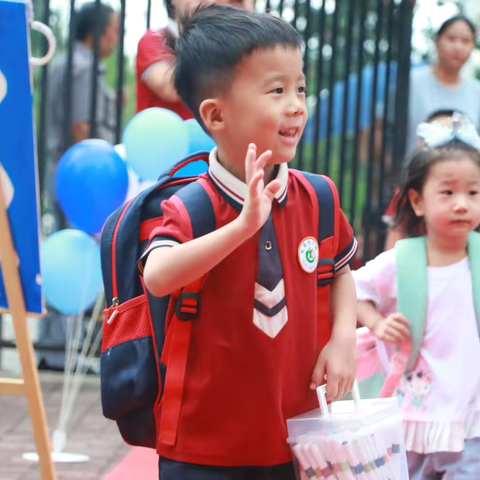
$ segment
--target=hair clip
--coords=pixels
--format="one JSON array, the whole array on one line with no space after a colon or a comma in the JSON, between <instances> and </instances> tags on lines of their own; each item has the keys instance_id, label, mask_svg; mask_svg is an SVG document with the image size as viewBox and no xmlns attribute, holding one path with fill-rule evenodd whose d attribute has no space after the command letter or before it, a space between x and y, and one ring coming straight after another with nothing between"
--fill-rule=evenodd
<instances>
[{"instance_id":1,"label":"hair clip","mask_svg":"<svg viewBox=\"0 0 480 480\"><path fill-rule=\"evenodd\" d=\"M453 141L458 140L475 149L480 150L480 137L473 123L466 117L456 112L452 117L451 127L437 122L427 123L423 123L418 126L417 131L418 136L423 139L426 145L433 148L444 146Z\"/></svg>"}]
</instances>

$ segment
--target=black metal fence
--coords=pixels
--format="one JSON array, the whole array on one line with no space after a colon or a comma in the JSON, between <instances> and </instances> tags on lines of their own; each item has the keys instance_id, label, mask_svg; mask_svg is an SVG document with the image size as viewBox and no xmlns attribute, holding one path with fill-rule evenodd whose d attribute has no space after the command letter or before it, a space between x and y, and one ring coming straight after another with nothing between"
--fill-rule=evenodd
<instances>
[{"instance_id":1,"label":"black metal fence","mask_svg":"<svg viewBox=\"0 0 480 480\"><path fill-rule=\"evenodd\" d=\"M294 164L298 168L331 176L338 185L343 207L359 238L363 239L363 260L370 258L383 248L384 235L381 220L382 212L388 203L391 187L387 180L401 163L405 147L413 4L413 0L257 0L257 9L281 16L295 26L304 38L304 63L308 81L308 98L310 118ZM115 131L116 143L120 142L123 128L132 110L128 113L122 100L127 67L130 63L124 59L124 40L126 21L126 0L119 0L120 39L113 75L116 94ZM35 81L40 176L43 180L46 161L46 141L49 126L46 118L48 67L38 72ZM90 135L93 139L97 134L97 73L99 62L99 31L94 40L94 57L92 69L93 89L90 107ZM73 28L77 6L75 0L69 0L69 33L65 40L60 34L59 45L67 54L67 79L71 79L73 72L72 59L74 43ZM36 17L48 25L55 25L57 14L50 9L50 0L34 0ZM64 139L65 149L72 143L70 126L72 93L71 82L67 80ZM145 8L145 29L151 25L152 0L138 1L137 8ZM33 50L41 51L45 46L33 39Z\"/></svg>"}]
</instances>

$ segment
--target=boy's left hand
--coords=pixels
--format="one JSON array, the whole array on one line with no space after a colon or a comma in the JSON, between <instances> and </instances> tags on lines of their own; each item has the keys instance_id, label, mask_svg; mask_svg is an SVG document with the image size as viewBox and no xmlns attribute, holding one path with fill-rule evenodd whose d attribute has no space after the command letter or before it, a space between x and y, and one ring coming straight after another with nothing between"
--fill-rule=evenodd
<instances>
[{"instance_id":1,"label":"boy's left hand","mask_svg":"<svg viewBox=\"0 0 480 480\"><path fill-rule=\"evenodd\" d=\"M351 340L344 339L340 340L332 338L322 351L318 359L312 378L312 382L310 387L313 391L319 386L325 383L325 376L327 385L327 393L326 397L327 401L339 400L352 390L355 377L355 337Z\"/></svg>"}]
</instances>

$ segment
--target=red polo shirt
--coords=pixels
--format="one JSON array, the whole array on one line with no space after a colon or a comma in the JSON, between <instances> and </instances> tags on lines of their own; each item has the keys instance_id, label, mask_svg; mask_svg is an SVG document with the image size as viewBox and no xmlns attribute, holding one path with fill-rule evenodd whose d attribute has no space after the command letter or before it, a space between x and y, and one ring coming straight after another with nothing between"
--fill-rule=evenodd
<instances>
[{"instance_id":1,"label":"red polo shirt","mask_svg":"<svg viewBox=\"0 0 480 480\"><path fill-rule=\"evenodd\" d=\"M149 108L158 107L168 109L178 114L181 118L186 120L194 117L186 106L181 102L174 103L165 101L156 96L146 85L144 81L151 68L159 64L166 63L172 63L174 59L171 52L167 48L164 40L169 29L165 28L158 31L148 30L139 42L136 63L136 67L137 113Z\"/></svg>"},{"instance_id":2,"label":"red polo shirt","mask_svg":"<svg viewBox=\"0 0 480 480\"><path fill-rule=\"evenodd\" d=\"M301 268L298 256L299 248L305 238L317 236L318 220L312 214L312 201L309 194L293 175L289 174L287 165L280 165L277 177L283 184L273 204L272 214L263 229L238 248L211 271L201 293L200 315L193 321L185 384L176 445L172 447L158 442L158 454L174 460L200 464L230 466L268 466L292 461L287 441L286 419L318 407L316 396L309 388L311 378L319 353L316 337L316 273L307 273ZM221 228L236 218L241 210L247 187L219 164L214 148L210 158L210 171L200 179L212 202L217 228ZM153 232L146 254L154 248L175 245L192 239L192 227L180 197L175 196L162 203L165 224ZM356 244L351 227L341 213L339 246L335 261L338 269L344 267L355 254Z\"/></svg>"}]
</instances>

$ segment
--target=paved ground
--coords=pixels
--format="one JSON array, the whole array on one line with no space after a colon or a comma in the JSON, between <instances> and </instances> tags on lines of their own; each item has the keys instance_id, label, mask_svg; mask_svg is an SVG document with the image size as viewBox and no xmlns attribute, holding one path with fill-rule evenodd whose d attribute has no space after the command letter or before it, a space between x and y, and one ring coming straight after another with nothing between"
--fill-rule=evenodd
<instances>
[{"instance_id":1,"label":"paved ground","mask_svg":"<svg viewBox=\"0 0 480 480\"><path fill-rule=\"evenodd\" d=\"M65 451L90 455L90 462L83 464L57 464L57 480L98 480L126 455L130 448L123 442L114 423L105 419L101 412L99 382L97 378L88 378L82 389L69 427L67 445ZM22 453L35 451L32 432L26 399L22 397L0 395L0 480L40 480L37 464L30 463L22 459ZM58 421L62 392L62 376L57 374L41 374L41 380L49 427L54 429Z\"/></svg>"}]
</instances>

